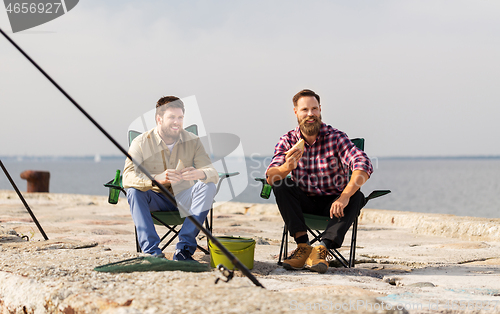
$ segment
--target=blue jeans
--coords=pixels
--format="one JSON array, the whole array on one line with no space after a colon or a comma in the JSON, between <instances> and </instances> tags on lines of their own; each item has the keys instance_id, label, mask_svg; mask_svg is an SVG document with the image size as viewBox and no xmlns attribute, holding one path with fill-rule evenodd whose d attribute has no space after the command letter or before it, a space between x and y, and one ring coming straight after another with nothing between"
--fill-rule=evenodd
<instances>
[{"instance_id":1,"label":"blue jeans","mask_svg":"<svg viewBox=\"0 0 500 314\"><path fill-rule=\"evenodd\" d=\"M160 239L155 229L153 221L150 212L155 211L168 211L177 210L163 194L157 193L151 190L145 191L141 191L130 187L127 191L127 197L133 219L137 232L138 241L141 248L142 252L154 255L158 255L162 253L159 247ZM198 181L190 188L179 193L175 197L178 205L188 210L190 215L202 225L206 218L211 207L216 193L216 187L214 183L205 183ZM187 218L184 222L179 233L179 240L175 249L187 249L192 255L196 249L196 237L200 230Z\"/></svg>"}]
</instances>

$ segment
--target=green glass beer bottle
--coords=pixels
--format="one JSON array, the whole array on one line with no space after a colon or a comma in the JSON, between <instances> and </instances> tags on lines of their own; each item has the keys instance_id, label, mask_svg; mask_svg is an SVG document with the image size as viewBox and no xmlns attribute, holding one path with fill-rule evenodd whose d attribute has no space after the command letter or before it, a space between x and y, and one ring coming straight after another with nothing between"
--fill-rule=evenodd
<instances>
[{"instance_id":1,"label":"green glass beer bottle","mask_svg":"<svg viewBox=\"0 0 500 314\"><path fill-rule=\"evenodd\" d=\"M114 187L110 187L109 192L108 202L111 204L117 204L118 202L120 191L119 186L120 188L120 170L117 170L116 173L114 181L112 183L113 186L116 186Z\"/></svg>"},{"instance_id":2,"label":"green glass beer bottle","mask_svg":"<svg viewBox=\"0 0 500 314\"><path fill-rule=\"evenodd\" d=\"M263 185L260 196L265 199L269 199L272 189L271 185L268 184L263 182Z\"/></svg>"}]
</instances>

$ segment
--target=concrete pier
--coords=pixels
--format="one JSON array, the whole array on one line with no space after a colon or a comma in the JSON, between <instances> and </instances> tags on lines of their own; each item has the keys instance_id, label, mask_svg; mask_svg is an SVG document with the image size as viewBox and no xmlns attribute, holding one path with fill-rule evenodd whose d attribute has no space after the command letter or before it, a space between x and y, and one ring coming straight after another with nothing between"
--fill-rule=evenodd
<instances>
[{"instance_id":1,"label":"concrete pier","mask_svg":"<svg viewBox=\"0 0 500 314\"><path fill-rule=\"evenodd\" d=\"M361 313L500 313L500 238L498 233L499 219L492 219L365 209L360 217L355 268L349 269L332 267L324 274L301 271L287 271L276 265L282 230L282 220L275 205L240 203L226 203L214 208L214 235L251 236L257 240L253 273L266 289L258 288L239 273L230 283L214 283L219 274L215 271L202 273L172 272L103 273L92 270L97 266L138 256L135 250L133 226L126 200L122 198L117 205L108 205L106 196L95 196L43 193L26 194L27 201L51 240L45 242L14 192L0 190L0 313L175 313L184 311L195 313L274 313L297 312L331 313L336 312ZM209 263L209 256L197 251L194 258L203 263ZM350 231L341 251L348 255ZM170 246L164 251L170 260L175 246ZM199 243L206 246L206 238L200 235ZM20 236L27 236L31 241L26 241ZM296 245L289 243L290 251Z\"/></svg>"}]
</instances>

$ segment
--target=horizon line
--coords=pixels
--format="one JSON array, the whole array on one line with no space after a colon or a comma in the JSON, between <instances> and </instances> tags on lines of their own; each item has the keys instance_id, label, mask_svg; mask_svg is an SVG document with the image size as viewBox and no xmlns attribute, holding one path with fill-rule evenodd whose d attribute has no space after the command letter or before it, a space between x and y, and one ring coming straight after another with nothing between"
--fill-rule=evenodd
<instances>
[{"instance_id":1,"label":"horizon line","mask_svg":"<svg viewBox=\"0 0 500 314\"><path fill-rule=\"evenodd\" d=\"M127 157L117 154L104 155L96 154L94 155L0 155L0 160L6 159L10 160L15 159L19 161L29 160L44 159L48 160L49 159L55 160L60 159L97 159L95 158L104 159L114 159L125 158ZM372 159L500 159L500 155L426 155L407 155L409 156L400 155L398 156L368 156ZM239 158L243 157L248 158L269 158L273 155L262 155L258 156L250 155L245 155L243 156L226 156L226 158ZM220 158L220 156L213 155L210 157L215 157Z\"/></svg>"}]
</instances>

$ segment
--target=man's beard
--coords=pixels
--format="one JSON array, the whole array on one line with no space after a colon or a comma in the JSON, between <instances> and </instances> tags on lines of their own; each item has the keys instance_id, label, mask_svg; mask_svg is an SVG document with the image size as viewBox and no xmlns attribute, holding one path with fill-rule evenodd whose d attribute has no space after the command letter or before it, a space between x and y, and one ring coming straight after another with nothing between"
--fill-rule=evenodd
<instances>
[{"instance_id":1,"label":"man's beard","mask_svg":"<svg viewBox=\"0 0 500 314\"><path fill-rule=\"evenodd\" d=\"M299 126L301 131L304 135L309 136L317 135L319 132L322 123L321 119L322 121L321 115L318 117L314 116L303 118L305 119L300 120L298 119ZM314 119L316 121L313 123L307 123L306 121L310 119Z\"/></svg>"},{"instance_id":2,"label":"man's beard","mask_svg":"<svg viewBox=\"0 0 500 314\"><path fill-rule=\"evenodd\" d=\"M170 126L163 129L163 135L170 139L174 141L177 141L179 139L180 135L180 128L178 132L176 132L170 129Z\"/></svg>"}]
</instances>

